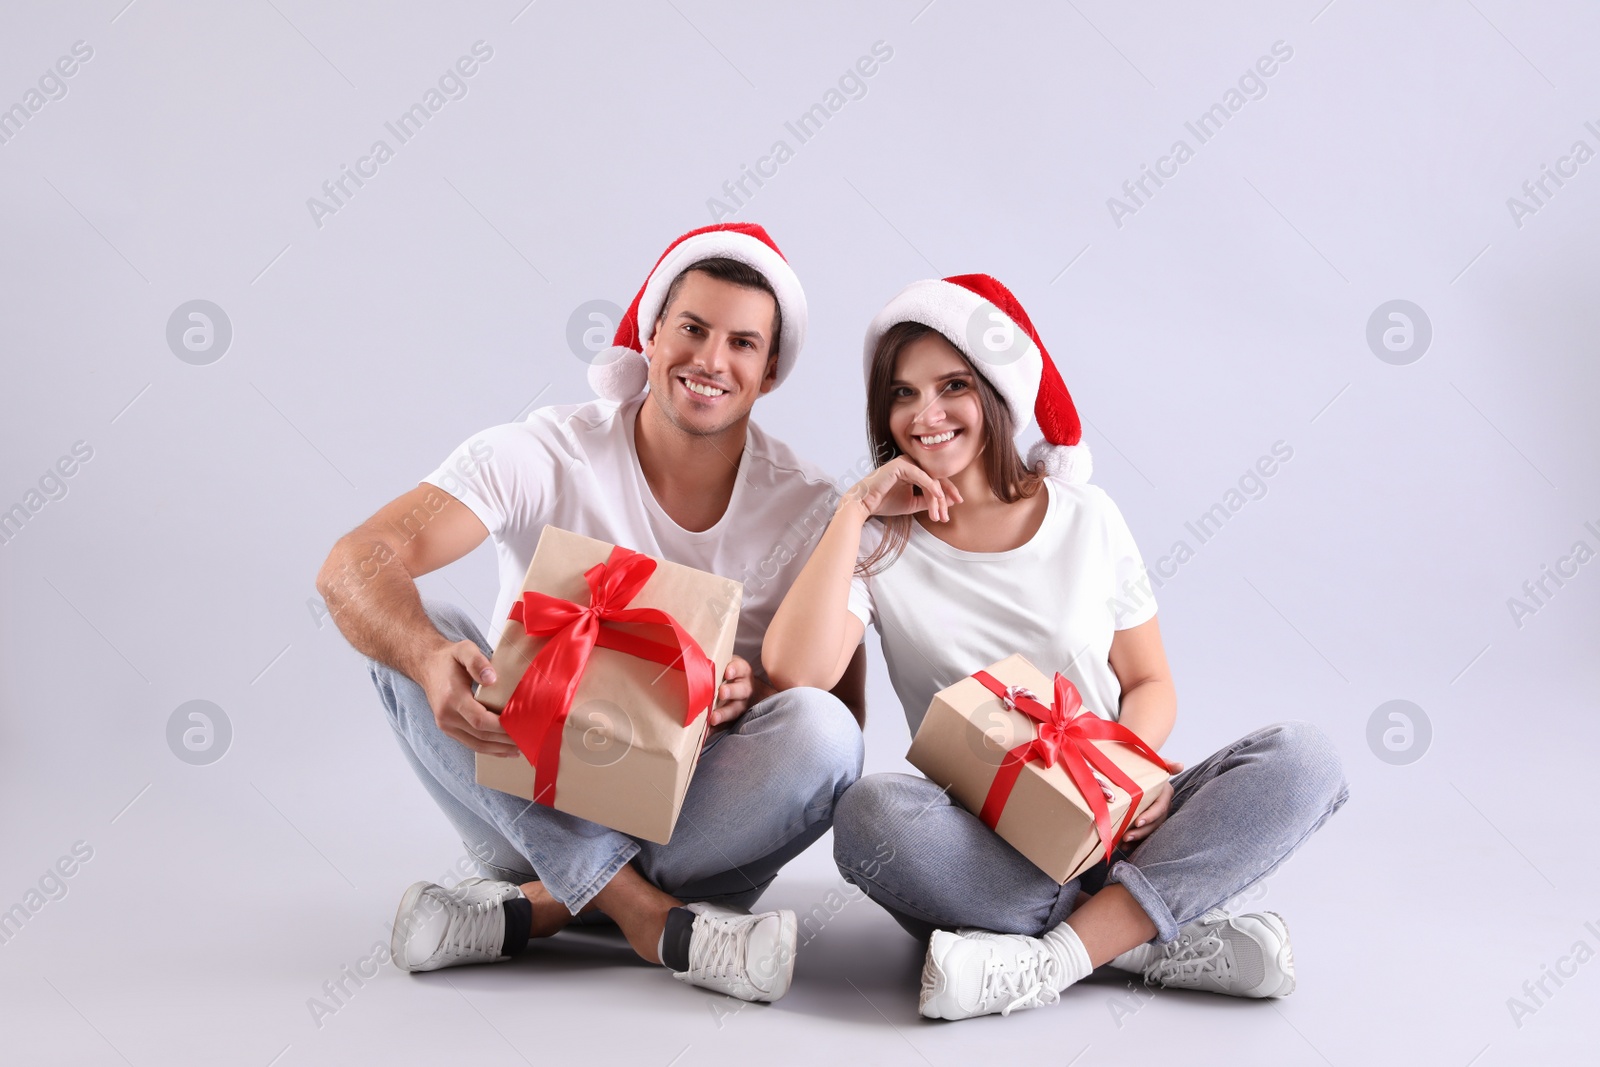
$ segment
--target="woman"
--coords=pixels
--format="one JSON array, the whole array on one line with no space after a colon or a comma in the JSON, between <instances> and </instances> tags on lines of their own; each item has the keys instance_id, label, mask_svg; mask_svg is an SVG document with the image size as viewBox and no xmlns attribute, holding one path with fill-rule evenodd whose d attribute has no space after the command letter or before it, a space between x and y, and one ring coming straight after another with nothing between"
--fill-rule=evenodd
<instances>
[{"instance_id":1,"label":"woman","mask_svg":"<svg viewBox=\"0 0 1600 1067\"><path fill-rule=\"evenodd\" d=\"M1048 674L1059 670L1077 686L1087 709L1122 723L1158 750L1173 729L1176 700L1140 555L1120 512L1103 491L1086 483L1091 466L1071 397L1022 308L1005 286L984 274L914 283L873 320L865 343L869 434L880 466L844 494L824 535L766 631L762 660L776 685L832 687L870 623L878 628L889 671L914 733L935 691L989 664L1019 652ZM1250 734L1189 769L1168 763L1175 775L1124 839L1114 860L1060 886L927 779L895 773L866 776L844 793L835 812L835 857L842 873L928 944L920 1001L923 1016L952 1019L1054 1003L1065 988L1107 962L1144 975L1147 982L1255 997L1285 996L1295 986L1287 928L1276 913L1230 916L1217 907L1269 873L1347 799L1340 763L1331 743L1309 723L1282 723ZM1023 463L1012 440L1032 411L1045 437Z\"/></svg>"}]
</instances>

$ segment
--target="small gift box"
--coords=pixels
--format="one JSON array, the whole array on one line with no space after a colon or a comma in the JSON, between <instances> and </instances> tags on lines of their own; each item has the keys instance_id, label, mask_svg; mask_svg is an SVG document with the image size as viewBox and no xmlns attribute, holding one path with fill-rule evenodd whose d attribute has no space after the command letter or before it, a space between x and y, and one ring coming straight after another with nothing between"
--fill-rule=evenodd
<instances>
[{"instance_id":1,"label":"small gift box","mask_svg":"<svg viewBox=\"0 0 1600 1067\"><path fill-rule=\"evenodd\" d=\"M1020 655L1013 655L936 693L906 758L1039 868L1063 885L1107 858L1135 818L1151 804L1168 776L1164 760L1132 731L1083 709L1077 688L1058 672L1052 681Z\"/></svg>"},{"instance_id":2,"label":"small gift box","mask_svg":"<svg viewBox=\"0 0 1600 1067\"><path fill-rule=\"evenodd\" d=\"M732 656L743 589L739 582L655 558L547 525L542 531L518 600L491 659L497 681L477 687L477 700L502 714L502 724L523 755L509 757L476 755L476 782L660 844L669 841L698 757L718 684Z\"/></svg>"}]
</instances>

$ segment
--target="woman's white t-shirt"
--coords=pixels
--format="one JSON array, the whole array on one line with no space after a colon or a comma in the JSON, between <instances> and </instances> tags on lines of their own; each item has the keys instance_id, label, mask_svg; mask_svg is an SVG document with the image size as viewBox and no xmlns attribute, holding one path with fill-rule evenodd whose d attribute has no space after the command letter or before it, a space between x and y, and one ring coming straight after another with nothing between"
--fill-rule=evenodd
<instances>
[{"instance_id":1,"label":"woman's white t-shirt","mask_svg":"<svg viewBox=\"0 0 1600 1067\"><path fill-rule=\"evenodd\" d=\"M1100 487L1046 478L1049 501L1042 525L1026 544L1005 552L973 552L953 548L913 522L905 551L889 568L872 577L853 577L848 609L879 632L887 667L914 735L935 693L967 675L1018 652L1047 675L1061 672L1077 686L1087 709L1114 721L1120 714L1121 685L1107 660L1114 632L1147 622L1158 611L1139 551L1118 507ZM884 524L874 519L864 529L860 558L865 558L883 537Z\"/></svg>"},{"instance_id":2,"label":"woman's white t-shirt","mask_svg":"<svg viewBox=\"0 0 1600 1067\"><path fill-rule=\"evenodd\" d=\"M512 603L517 599L541 531L546 524L742 582L745 587L734 648L765 681L760 652L766 627L831 518L838 491L819 468L798 458L787 446L750 421L731 499L723 516L705 531L690 531L677 524L657 502L643 475L635 448L634 429L642 399L619 404L603 401L536 409L524 421L491 427L462 443L424 482L439 487L462 502L484 523L496 545L500 589L486 639L496 645Z\"/></svg>"}]
</instances>

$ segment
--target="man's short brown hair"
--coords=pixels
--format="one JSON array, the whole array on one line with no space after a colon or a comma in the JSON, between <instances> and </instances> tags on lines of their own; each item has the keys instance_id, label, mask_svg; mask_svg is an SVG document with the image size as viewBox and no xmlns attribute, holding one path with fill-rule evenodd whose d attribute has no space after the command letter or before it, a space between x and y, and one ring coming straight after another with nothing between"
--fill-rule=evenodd
<instances>
[{"instance_id":1,"label":"man's short brown hair","mask_svg":"<svg viewBox=\"0 0 1600 1067\"><path fill-rule=\"evenodd\" d=\"M772 297L774 304L772 334L768 357L775 358L779 355L782 326L782 309L775 290L764 274L748 264L726 257L713 257L697 261L684 268L672 281L665 295L653 329L659 327L687 275L694 270L719 280L747 289L762 291Z\"/></svg>"}]
</instances>

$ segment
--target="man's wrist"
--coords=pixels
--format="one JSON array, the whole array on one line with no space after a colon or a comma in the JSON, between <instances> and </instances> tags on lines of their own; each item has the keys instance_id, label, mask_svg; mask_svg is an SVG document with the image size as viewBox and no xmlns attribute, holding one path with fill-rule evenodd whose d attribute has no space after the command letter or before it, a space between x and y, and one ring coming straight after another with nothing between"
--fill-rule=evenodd
<instances>
[{"instance_id":1,"label":"man's wrist","mask_svg":"<svg viewBox=\"0 0 1600 1067\"><path fill-rule=\"evenodd\" d=\"M439 652L451 644L443 635L434 630L431 637L424 637L414 643L402 662L397 665L403 673L419 685L425 685L425 676L431 663Z\"/></svg>"}]
</instances>

